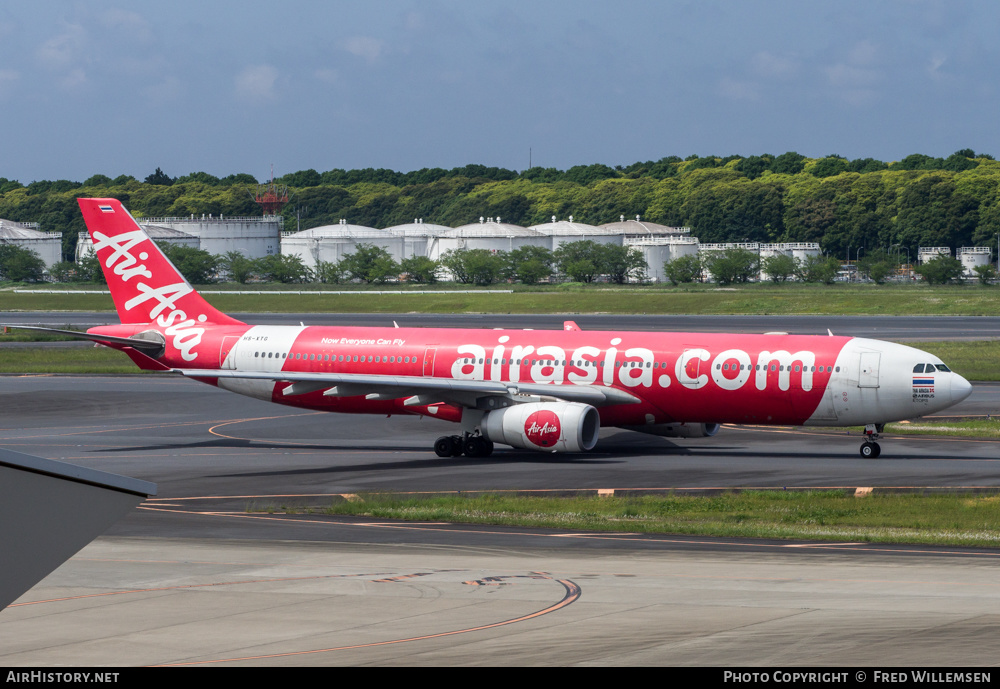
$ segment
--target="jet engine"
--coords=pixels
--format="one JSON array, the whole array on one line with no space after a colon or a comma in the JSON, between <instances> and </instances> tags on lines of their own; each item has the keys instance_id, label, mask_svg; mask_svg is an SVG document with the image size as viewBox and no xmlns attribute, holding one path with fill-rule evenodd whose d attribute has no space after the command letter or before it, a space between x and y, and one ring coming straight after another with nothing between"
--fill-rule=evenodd
<instances>
[{"instance_id":1,"label":"jet engine","mask_svg":"<svg viewBox=\"0 0 1000 689\"><path fill-rule=\"evenodd\" d=\"M570 402L552 403L526 403L488 412L482 420L481 429L483 437L490 441L501 443L524 449L554 452L578 452L591 450L597 443L600 424L599 412L593 406Z\"/></svg>"},{"instance_id":2,"label":"jet engine","mask_svg":"<svg viewBox=\"0 0 1000 689\"><path fill-rule=\"evenodd\" d=\"M630 426L625 428L639 432L664 437L693 438L710 437L716 435L721 425L717 423L685 423L681 422L641 426Z\"/></svg>"}]
</instances>

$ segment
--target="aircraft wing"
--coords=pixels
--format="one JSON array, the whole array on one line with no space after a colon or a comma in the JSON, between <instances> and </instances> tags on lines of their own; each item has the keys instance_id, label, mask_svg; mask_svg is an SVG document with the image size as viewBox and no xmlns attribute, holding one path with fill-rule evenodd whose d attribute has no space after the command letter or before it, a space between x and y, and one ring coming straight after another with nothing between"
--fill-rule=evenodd
<instances>
[{"instance_id":1,"label":"aircraft wing","mask_svg":"<svg viewBox=\"0 0 1000 689\"><path fill-rule=\"evenodd\" d=\"M227 369L170 369L174 373L193 378L220 378L285 382L290 384L282 390L286 396L325 390L324 394L331 396L364 396L368 399L392 399L407 398L406 404L431 404L439 402L450 402L470 408L487 408L479 400L491 397L502 397L515 402L534 401L524 397L546 397L589 404L596 407L638 403L640 399L628 392L614 388L591 385L562 385L465 380L443 378L342 373L278 372L250 372Z\"/></svg>"}]
</instances>

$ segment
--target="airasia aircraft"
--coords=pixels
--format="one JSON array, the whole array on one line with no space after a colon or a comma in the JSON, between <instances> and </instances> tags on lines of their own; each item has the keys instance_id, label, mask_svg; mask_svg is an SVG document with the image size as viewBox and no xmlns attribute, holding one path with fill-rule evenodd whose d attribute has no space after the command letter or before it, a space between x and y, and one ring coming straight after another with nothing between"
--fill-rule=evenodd
<instances>
[{"instance_id":1,"label":"airasia aircraft","mask_svg":"<svg viewBox=\"0 0 1000 689\"><path fill-rule=\"evenodd\" d=\"M124 352L142 369L176 373L247 396L308 409L347 413L423 415L459 424L462 433L440 437L433 446L438 456L489 456L495 443L548 452L579 452L594 449L601 424L669 437L714 436L722 423L818 426L866 426L866 438L860 449L862 457L879 457L878 435L886 423L940 411L969 397L972 385L931 354L899 344L853 337L649 332L583 331L569 320L562 331L247 325L214 309L187 282L116 199L78 199L122 325L96 327L78 335Z\"/></svg>"}]
</instances>

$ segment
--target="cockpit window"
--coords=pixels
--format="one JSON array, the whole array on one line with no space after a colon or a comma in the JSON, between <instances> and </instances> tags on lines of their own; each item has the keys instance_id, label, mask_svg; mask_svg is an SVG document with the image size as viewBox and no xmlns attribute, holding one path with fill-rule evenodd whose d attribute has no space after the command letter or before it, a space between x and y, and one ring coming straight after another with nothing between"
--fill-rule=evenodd
<instances>
[{"instance_id":1,"label":"cockpit window","mask_svg":"<svg viewBox=\"0 0 1000 689\"><path fill-rule=\"evenodd\" d=\"M914 366L913 371L913 373L923 373L924 371L924 364L921 363Z\"/></svg>"},{"instance_id":2,"label":"cockpit window","mask_svg":"<svg viewBox=\"0 0 1000 689\"><path fill-rule=\"evenodd\" d=\"M950 372L950 370L946 365L942 364L936 364L935 367L940 371L946 372Z\"/></svg>"}]
</instances>

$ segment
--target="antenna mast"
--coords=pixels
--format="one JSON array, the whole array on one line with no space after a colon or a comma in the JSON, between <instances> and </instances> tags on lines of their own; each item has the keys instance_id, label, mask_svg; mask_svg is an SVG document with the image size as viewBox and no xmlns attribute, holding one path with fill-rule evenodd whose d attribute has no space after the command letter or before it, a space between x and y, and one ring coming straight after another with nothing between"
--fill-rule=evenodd
<instances>
[{"instance_id":1,"label":"antenna mast","mask_svg":"<svg viewBox=\"0 0 1000 689\"><path fill-rule=\"evenodd\" d=\"M289 199L288 189L287 185L279 185L274 182L273 165L272 163L270 181L265 184L261 184L257 185L256 193L251 195L257 203L262 206L264 215L277 215L284 206L288 203Z\"/></svg>"}]
</instances>

